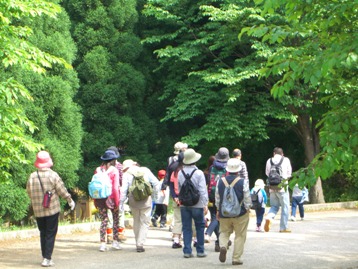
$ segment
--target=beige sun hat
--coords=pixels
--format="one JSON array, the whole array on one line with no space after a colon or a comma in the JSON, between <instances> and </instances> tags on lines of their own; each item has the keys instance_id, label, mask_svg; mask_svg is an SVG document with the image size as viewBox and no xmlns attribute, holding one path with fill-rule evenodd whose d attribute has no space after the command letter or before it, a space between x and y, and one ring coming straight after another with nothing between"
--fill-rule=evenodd
<instances>
[{"instance_id":1,"label":"beige sun hat","mask_svg":"<svg viewBox=\"0 0 358 269\"><path fill-rule=\"evenodd\" d=\"M235 173L239 172L242 168L241 165L241 161L239 159L235 158L230 158L227 162L226 171L230 173Z\"/></svg>"},{"instance_id":2,"label":"beige sun hat","mask_svg":"<svg viewBox=\"0 0 358 269\"><path fill-rule=\"evenodd\" d=\"M129 168L137 164L138 163L130 159L128 159L124 161L122 165L123 167L122 169L124 170Z\"/></svg>"},{"instance_id":3,"label":"beige sun hat","mask_svg":"<svg viewBox=\"0 0 358 269\"><path fill-rule=\"evenodd\" d=\"M198 153L193 149L190 148L184 151L184 155L183 164L191 164L195 163L200 160L201 156L202 155Z\"/></svg>"}]
</instances>

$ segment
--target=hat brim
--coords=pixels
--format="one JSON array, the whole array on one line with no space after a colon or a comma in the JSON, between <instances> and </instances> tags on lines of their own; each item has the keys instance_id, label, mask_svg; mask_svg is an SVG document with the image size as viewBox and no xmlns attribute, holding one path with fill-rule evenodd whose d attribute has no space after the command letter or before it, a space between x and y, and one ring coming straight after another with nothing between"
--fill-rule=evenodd
<instances>
[{"instance_id":1,"label":"hat brim","mask_svg":"<svg viewBox=\"0 0 358 269\"><path fill-rule=\"evenodd\" d=\"M218 154L219 153L215 154L215 158L217 161L224 162L228 161L230 158L229 156L228 156L224 158L222 158L220 159Z\"/></svg>"},{"instance_id":2,"label":"hat brim","mask_svg":"<svg viewBox=\"0 0 358 269\"><path fill-rule=\"evenodd\" d=\"M191 164L195 163L200 160L201 156L201 154L199 153L195 153L195 155L190 158L186 159L185 158L184 156L183 163L184 164Z\"/></svg>"},{"instance_id":3,"label":"hat brim","mask_svg":"<svg viewBox=\"0 0 358 269\"><path fill-rule=\"evenodd\" d=\"M44 163L38 162L36 161L34 164L35 167L38 168L49 168L53 166L53 164L52 160L50 160Z\"/></svg>"},{"instance_id":4,"label":"hat brim","mask_svg":"<svg viewBox=\"0 0 358 269\"><path fill-rule=\"evenodd\" d=\"M236 173L240 171L240 167L239 167L235 169L231 169L228 167L226 167L226 171L230 173Z\"/></svg>"}]
</instances>

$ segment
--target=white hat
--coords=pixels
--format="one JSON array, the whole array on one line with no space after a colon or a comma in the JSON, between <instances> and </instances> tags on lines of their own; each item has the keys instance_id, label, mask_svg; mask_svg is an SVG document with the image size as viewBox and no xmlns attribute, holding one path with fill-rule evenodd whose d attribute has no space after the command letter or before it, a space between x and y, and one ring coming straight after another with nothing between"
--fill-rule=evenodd
<instances>
[{"instance_id":1,"label":"white hat","mask_svg":"<svg viewBox=\"0 0 358 269\"><path fill-rule=\"evenodd\" d=\"M180 154L179 153L183 146L183 143L181 142L177 142L176 144L175 142L174 148L174 152L172 153L176 154Z\"/></svg>"},{"instance_id":2,"label":"white hat","mask_svg":"<svg viewBox=\"0 0 358 269\"><path fill-rule=\"evenodd\" d=\"M184 151L184 155L183 164L192 164L197 162L201 158L201 154L197 153L196 153L194 149L188 149Z\"/></svg>"},{"instance_id":3,"label":"white hat","mask_svg":"<svg viewBox=\"0 0 358 269\"><path fill-rule=\"evenodd\" d=\"M122 169L124 170L130 168L132 166L137 164L137 162L132 161L134 160L128 159L124 161L122 165L123 165Z\"/></svg>"},{"instance_id":4,"label":"white hat","mask_svg":"<svg viewBox=\"0 0 358 269\"><path fill-rule=\"evenodd\" d=\"M262 188L266 187L265 186L265 184L263 180L261 179L257 179L255 182L255 187Z\"/></svg>"},{"instance_id":5,"label":"white hat","mask_svg":"<svg viewBox=\"0 0 358 269\"><path fill-rule=\"evenodd\" d=\"M239 159L235 158L230 158L227 162L226 171L231 173L235 173L239 172L242 168L241 165L241 161Z\"/></svg>"}]
</instances>

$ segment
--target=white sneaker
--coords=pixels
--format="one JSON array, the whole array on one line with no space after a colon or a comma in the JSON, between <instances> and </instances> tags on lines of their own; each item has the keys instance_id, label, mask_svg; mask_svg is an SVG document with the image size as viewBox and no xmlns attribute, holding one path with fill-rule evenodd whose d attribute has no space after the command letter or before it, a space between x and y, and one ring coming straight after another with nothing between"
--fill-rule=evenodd
<instances>
[{"instance_id":1,"label":"white sneaker","mask_svg":"<svg viewBox=\"0 0 358 269\"><path fill-rule=\"evenodd\" d=\"M210 243L211 240L209 235L207 234L205 234L204 242L206 243Z\"/></svg>"},{"instance_id":2,"label":"white sneaker","mask_svg":"<svg viewBox=\"0 0 358 269\"><path fill-rule=\"evenodd\" d=\"M113 241L112 246L112 248L117 250L121 250L122 248L119 243L118 241Z\"/></svg>"},{"instance_id":3,"label":"white sneaker","mask_svg":"<svg viewBox=\"0 0 358 269\"><path fill-rule=\"evenodd\" d=\"M291 216L290 220L292 221L296 221L296 218L293 216Z\"/></svg>"},{"instance_id":4,"label":"white sneaker","mask_svg":"<svg viewBox=\"0 0 358 269\"><path fill-rule=\"evenodd\" d=\"M53 261L51 260L53 259L48 259L44 258L43 262L41 264L42 267L50 267L55 265Z\"/></svg>"},{"instance_id":5,"label":"white sneaker","mask_svg":"<svg viewBox=\"0 0 358 269\"><path fill-rule=\"evenodd\" d=\"M104 242L102 242L99 249L100 252L104 252L108 249L106 247L106 243Z\"/></svg>"}]
</instances>

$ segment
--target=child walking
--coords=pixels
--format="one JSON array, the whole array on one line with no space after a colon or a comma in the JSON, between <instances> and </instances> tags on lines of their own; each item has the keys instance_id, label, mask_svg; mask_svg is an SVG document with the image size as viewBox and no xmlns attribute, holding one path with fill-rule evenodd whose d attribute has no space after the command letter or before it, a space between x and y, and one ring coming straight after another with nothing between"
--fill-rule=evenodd
<instances>
[{"instance_id":1,"label":"child walking","mask_svg":"<svg viewBox=\"0 0 358 269\"><path fill-rule=\"evenodd\" d=\"M258 179L255 181L255 185L251 190L251 194L256 193L257 193L258 197L258 201L261 205L262 206L255 209L256 215L256 232L260 232L262 231L261 226L264 214L267 201L267 194L266 194L264 181L262 179Z\"/></svg>"},{"instance_id":2,"label":"child walking","mask_svg":"<svg viewBox=\"0 0 358 269\"><path fill-rule=\"evenodd\" d=\"M154 214L151 220L154 227L157 227L157 221L160 216L160 228L164 228L166 227L167 217L167 209L169 201L169 186L167 186L166 189L159 192L157 201L155 203L155 209ZM166 174L166 170L159 170L158 173L158 177L160 181L160 185L162 184ZM162 187L158 188L161 189L161 188Z\"/></svg>"},{"instance_id":3,"label":"child walking","mask_svg":"<svg viewBox=\"0 0 358 269\"><path fill-rule=\"evenodd\" d=\"M304 201L308 201L308 191L306 187L305 187L302 189L299 188L298 184L296 184L293 189L292 192L292 199L291 216L290 220L292 221L296 221L296 209L298 205L299 211L299 215L300 213L301 220L304 220Z\"/></svg>"}]
</instances>

